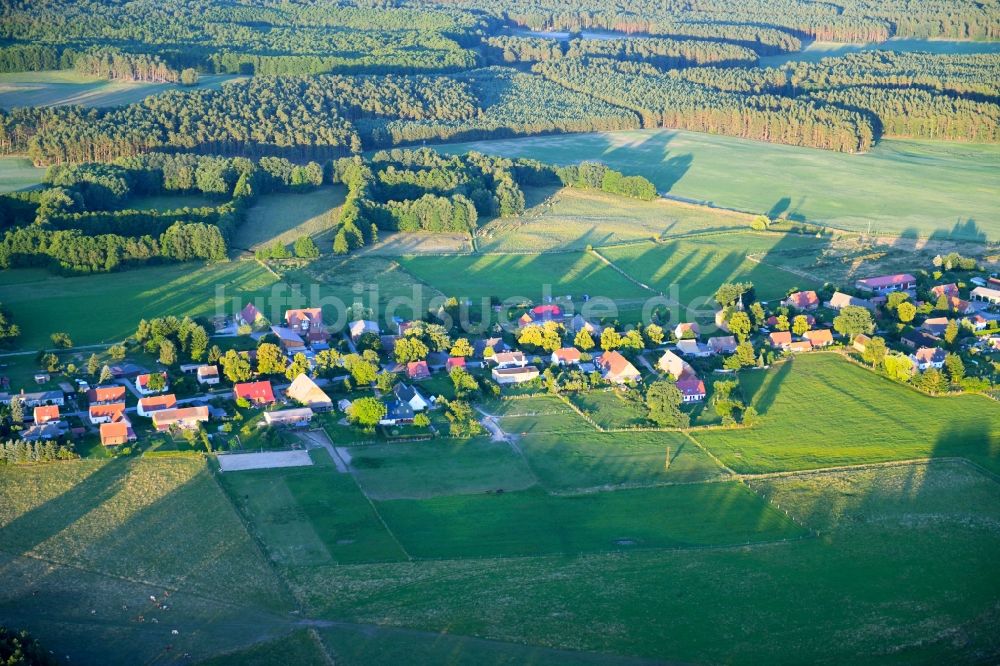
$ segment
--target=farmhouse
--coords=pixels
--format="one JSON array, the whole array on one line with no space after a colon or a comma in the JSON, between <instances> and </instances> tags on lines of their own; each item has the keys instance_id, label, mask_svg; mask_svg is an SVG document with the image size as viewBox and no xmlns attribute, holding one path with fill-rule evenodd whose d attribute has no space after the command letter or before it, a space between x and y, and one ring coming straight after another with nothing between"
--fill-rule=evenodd
<instances>
[{"instance_id":1,"label":"farmhouse","mask_svg":"<svg viewBox=\"0 0 1000 666\"><path fill-rule=\"evenodd\" d=\"M697 339L701 333L698 324L691 322L693 323L681 323L676 326L674 330L674 335L676 339L681 340L686 338L689 339Z\"/></svg>"},{"instance_id":2,"label":"farmhouse","mask_svg":"<svg viewBox=\"0 0 1000 666\"><path fill-rule=\"evenodd\" d=\"M954 283L948 283L950 284L937 285L931 288L930 292L935 298L939 298L943 295L947 297L955 297L959 296L959 287Z\"/></svg>"},{"instance_id":3,"label":"farmhouse","mask_svg":"<svg viewBox=\"0 0 1000 666\"><path fill-rule=\"evenodd\" d=\"M539 377L539 370L534 366L516 366L512 367L497 367L492 370L492 378L499 384L516 384L530 381Z\"/></svg>"},{"instance_id":4,"label":"farmhouse","mask_svg":"<svg viewBox=\"0 0 1000 666\"><path fill-rule=\"evenodd\" d=\"M946 353L943 349L935 347L921 347L909 356L914 363L914 367L921 372L931 368L939 369L943 367Z\"/></svg>"},{"instance_id":5,"label":"farmhouse","mask_svg":"<svg viewBox=\"0 0 1000 666\"><path fill-rule=\"evenodd\" d=\"M307 407L281 410L265 412L263 419L265 424L269 426L286 426L303 427L309 424L314 414L313 410Z\"/></svg>"},{"instance_id":6,"label":"farmhouse","mask_svg":"<svg viewBox=\"0 0 1000 666\"><path fill-rule=\"evenodd\" d=\"M33 408L33 420L36 425L39 425L54 421L59 421L60 418L59 405L47 405L45 406L38 406Z\"/></svg>"},{"instance_id":7,"label":"farmhouse","mask_svg":"<svg viewBox=\"0 0 1000 666\"><path fill-rule=\"evenodd\" d=\"M787 349L792 342L792 336L790 331L777 331L769 334L769 341L772 347L776 348Z\"/></svg>"},{"instance_id":8,"label":"farmhouse","mask_svg":"<svg viewBox=\"0 0 1000 666\"><path fill-rule=\"evenodd\" d=\"M853 306L862 307L874 311L875 307L871 301L854 297L838 291L834 293L827 305L830 308L838 311L848 306Z\"/></svg>"},{"instance_id":9,"label":"farmhouse","mask_svg":"<svg viewBox=\"0 0 1000 666\"><path fill-rule=\"evenodd\" d=\"M284 317L287 327L297 332L307 340L314 347L317 343L325 345L328 335L324 323L321 308L308 308L306 309L294 309L286 310ZM378 327L376 323L374 332L378 334Z\"/></svg>"},{"instance_id":10,"label":"farmhouse","mask_svg":"<svg viewBox=\"0 0 1000 666\"><path fill-rule=\"evenodd\" d=\"M490 359L498 368L523 367L527 364L527 360L522 351L512 351L510 352L503 352L497 353Z\"/></svg>"},{"instance_id":11,"label":"farmhouse","mask_svg":"<svg viewBox=\"0 0 1000 666\"><path fill-rule=\"evenodd\" d=\"M705 357L711 356L713 352L710 347L693 339L682 339L677 342L676 347L684 356Z\"/></svg>"},{"instance_id":12,"label":"farmhouse","mask_svg":"<svg viewBox=\"0 0 1000 666\"><path fill-rule=\"evenodd\" d=\"M248 326L252 328L256 328L261 326L267 321L253 303L248 303L240 312L237 316L237 324Z\"/></svg>"},{"instance_id":13,"label":"farmhouse","mask_svg":"<svg viewBox=\"0 0 1000 666\"><path fill-rule=\"evenodd\" d=\"M914 329L903 334L900 338L900 342L904 345L912 349L917 349L921 347L933 347L938 345L942 340L921 330Z\"/></svg>"},{"instance_id":14,"label":"farmhouse","mask_svg":"<svg viewBox=\"0 0 1000 666\"><path fill-rule=\"evenodd\" d=\"M796 353L811 351L813 347L812 343L808 340L796 341L792 342L785 347L784 349L791 352Z\"/></svg>"},{"instance_id":15,"label":"farmhouse","mask_svg":"<svg viewBox=\"0 0 1000 666\"><path fill-rule=\"evenodd\" d=\"M368 320L357 320L349 323L349 334L352 341L357 342L365 333L372 333L376 335L380 335L380 329L377 322Z\"/></svg>"},{"instance_id":16,"label":"farmhouse","mask_svg":"<svg viewBox=\"0 0 1000 666\"><path fill-rule=\"evenodd\" d=\"M430 402L414 387L401 383L394 386L393 393L397 401L407 403L414 412L426 411L430 406Z\"/></svg>"},{"instance_id":17,"label":"farmhouse","mask_svg":"<svg viewBox=\"0 0 1000 666\"><path fill-rule=\"evenodd\" d=\"M296 377L286 391L286 396L290 399L317 412L330 411L333 407L332 400L309 376L303 373Z\"/></svg>"},{"instance_id":18,"label":"farmhouse","mask_svg":"<svg viewBox=\"0 0 1000 666\"><path fill-rule=\"evenodd\" d=\"M616 351L606 351L595 359L596 365L605 380L613 383L622 384L629 382L638 382L641 378L641 374L626 358Z\"/></svg>"},{"instance_id":19,"label":"farmhouse","mask_svg":"<svg viewBox=\"0 0 1000 666\"><path fill-rule=\"evenodd\" d=\"M970 299L974 301L988 302L994 304L1000 304L1000 289L997 289L985 287L977 287L970 292Z\"/></svg>"},{"instance_id":20,"label":"farmhouse","mask_svg":"<svg viewBox=\"0 0 1000 666\"><path fill-rule=\"evenodd\" d=\"M142 374L137 376L135 382L137 391L143 395L152 395L156 393L159 393L168 389L167 376L165 372L160 374L163 378L163 388L155 389L150 388L150 382L151 374Z\"/></svg>"},{"instance_id":21,"label":"farmhouse","mask_svg":"<svg viewBox=\"0 0 1000 666\"><path fill-rule=\"evenodd\" d=\"M790 294L782 303L788 307L800 310L813 310L817 308L820 303L818 295L815 291L801 291Z\"/></svg>"},{"instance_id":22,"label":"farmhouse","mask_svg":"<svg viewBox=\"0 0 1000 666\"><path fill-rule=\"evenodd\" d=\"M114 386L100 386L90 389L87 393L88 401L92 404L100 404L120 402L125 401L126 390L124 386L116 385Z\"/></svg>"},{"instance_id":23,"label":"farmhouse","mask_svg":"<svg viewBox=\"0 0 1000 666\"><path fill-rule=\"evenodd\" d=\"M948 325L949 321L948 317L938 317L934 318L927 318L919 328L933 335L938 336L943 335Z\"/></svg>"},{"instance_id":24,"label":"farmhouse","mask_svg":"<svg viewBox=\"0 0 1000 666\"><path fill-rule=\"evenodd\" d=\"M833 338L832 331L828 329L818 329L805 332L803 336L807 341L811 343L812 347L824 347L833 343Z\"/></svg>"},{"instance_id":25,"label":"farmhouse","mask_svg":"<svg viewBox=\"0 0 1000 666\"><path fill-rule=\"evenodd\" d=\"M454 356L448 358L445 364L445 368L446 372L450 373L453 369L459 368L466 369L466 358L461 356Z\"/></svg>"},{"instance_id":26,"label":"farmhouse","mask_svg":"<svg viewBox=\"0 0 1000 666\"><path fill-rule=\"evenodd\" d=\"M657 366L664 372L676 378L680 378L686 371L694 372L690 365L680 357L669 350L666 350L657 362Z\"/></svg>"},{"instance_id":27,"label":"farmhouse","mask_svg":"<svg viewBox=\"0 0 1000 666\"><path fill-rule=\"evenodd\" d=\"M165 394L165 395L142 398L138 401L137 410L137 414L144 417L150 417L153 412L175 408L177 400L175 394Z\"/></svg>"},{"instance_id":28,"label":"farmhouse","mask_svg":"<svg viewBox=\"0 0 1000 666\"><path fill-rule=\"evenodd\" d=\"M581 361L581 353L578 349L571 347L566 347L553 351L551 358L551 364L563 366L577 364Z\"/></svg>"},{"instance_id":29,"label":"farmhouse","mask_svg":"<svg viewBox=\"0 0 1000 666\"><path fill-rule=\"evenodd\" d=\"M119 421L110 423L103 423L100 427L101 444L106 447L110 447L122 445L136 440L136 436L134 432L127 421Z\"/></svg>"},{"instance_id":30,"label":"farmhouse","mask_svg":"<svg viewBox=\"0 0 1000 666\"><path fill-rule=\"evenodd\" d=\"M735 353L737 346L737 342L734 336L718 336L714 337L710 337L707 341L708 347L716 354L724 354Z\"/></svg>"},{"instance_id":31,"label":"farmhouse","mask_svg":"<svg viewBox=\"0 0 1000 666\"><path fill-rule=\"evenodd\" d=\"M192 407L169 409L153 412L152 419L154 427L159 431L169 430L172 426L181 429L197 429L200 423L209 421L209 411L207 406L192 406Z\"/></svg>"},{"instance_id":32,"label":"farmhouse","mask_svg":"<svg viewBox=\"0 0 1000 666\"><path fill-rule=\"evenodd\" d=\"M690 376L677 380L676 385L682 396L684 403L701 401L706 397L706 393L704 381L696 377Z\"/></svg>"},{"instance_id":33,"label":"farmhouse","mask_svg":"<svg viewBox=\"0 0 1000 666\"><path fill-rule=\"evenodd\" d=\"M387 411L386 415L379 421L380 425L395 425L408 423L412 423L414 416L414 411L407 403L396 400L390 400L385 403Z\"/></svg>"},{"instance_id":34,"label":"farmhouse","mask_svg":"<svg viewBox=\"0 0 1000 666\"><path fill-rule=\"evenodd\" d=\"M907 274L895 274L862 279L855 282L855 287L860 290L882 294L897 291L904 291L916 289L916 279L913 275Z\"/></svg>"},{"instance_id":35,"label":"farmhouse","mask_svg":"<svg viewBox=\"0 0 1000 666\"><path fill-rule=\"evenodd\" d=\"M218 367L214 365L203 365L198 367L196 374L198 383L206 385L217 385L220 380Z\"/></svg>"},{"instance_id":36,"label":"farmhouse","mask_svg":"<svg viewBox=\"0 0 1000 666\"><path fill-rule=\"evenodd\" d=\"M272 326L270 331L278 338L280 347L287 353L292 354L304 351L306 346L303 339L296 330L290 328L278 326Z\"/></svg>"},{"instance_id":37,"label":"farmhouse","mask_svg":"<svg viewBox=\"0 0 1000 666\"><path fill-rule=\"evenodd\" d=\"M429 378L431 375L427 360L422 360L420 361L414 361L407 363L406 369L407 377L412 380L419 380Z\"/></svg>"},{"instance_id":38,"label":"farmhouse","mask_svg":"<svg viewBox=\"0 0 1000 666\"><path fill-rule=\"evenodd\" d=\"M120 420L124 417L126 406L124 402L118 403L105 403L90 405L88 412L90 422L95 425L114 422Z\"/></svg>"},{"instance_id":39,"label":"farmhouse","mask_svg":"<svg viewBox=\"0 0 1000 666\"><path fill-rule=\"evenodd\" d=\"M234 399L238 399L243 398L253 405L260 406L271 404L275 402L275 399L272 386L269 380L246 383L238 383L234 385Z\"/></svg>"}]
</instances>

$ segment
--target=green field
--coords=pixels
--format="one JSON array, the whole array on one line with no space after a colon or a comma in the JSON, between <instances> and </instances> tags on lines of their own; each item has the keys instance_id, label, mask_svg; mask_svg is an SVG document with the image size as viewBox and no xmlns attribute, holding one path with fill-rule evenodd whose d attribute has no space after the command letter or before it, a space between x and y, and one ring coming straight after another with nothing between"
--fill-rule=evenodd
<instances>
[{"instance_id":1,"label":"green field","mask_svg":"<svg viewBox=\"0 0 1000 666\"><path fill-rule=\"evenodd\" d=\"M582 393L576 393L569 396L570 401L578 408L589 416L602 428L625 428L648 425L645 406L626 400L618 391L593 391Z\"/></svg>"},{"instance_id":2,"label":"green field","mask_svg":"<svg viewBox=\"0 0 1000 666\"><path fill-rule=\"evenodd\" d=\"M761 57L759 62L761 67L778 67L789 62L815 62L824 58L842 56L852 52L872 51L923 52L939 54L957 54L1000 53L1000 43L985 41L930 39L893 38L884 42L849 44L837 42L813 41L800 51L778 55Z\"/></svg>"},{"instance_id":3,"label":"green field","mask_svg":"<svg viewBox=\"0 0 1000 666\"><path fill-rule=\"evenodd\" d=\"M694 437L737 472L764 472L807 469L828 466L934 457L962 456L995 471L1000 471L1000 406L988 398L971 395L931 398L858 367L833 354L810 354L780 364L767 371L747 371L741 375L741 389L763 416L760 424L747 430L698 432Z\"/></svg>"},{"instance_id":4,"label":"green field","mask_svg":"<svg viewBox=\"0 0 1000 666\"><path fill-rule=\"evenodd\" d=\"M449 153L464 153L473 150L493 154L533 158L552 163L565 164L597 159L616 169L650 178L660 191L676 197L749 212L783 216L850 230L871 229L887 233L1000 239L1000 224L996 216L995 193L1000 190L1000 146L939 142L884 140L868 154L853 155L674 130L646 130L576 135L562 135L449 144L438 148Z\"/></svg>"},{"instance_id":5,"label":"green field","mask_svg":"<svg viewBox=\"0 0 1000 666\"><path fill-rule=\"evenodd\" d=\"M88 107L101 107L122 106L138 102L149 96L180 87L179 84L163 83L138 83L109 81L83 76L72 70L57 70L55 71L0 73L0 107L7 108L31 106L38 107L77 105ZM230 75L210 75L201 77L198 88L214 88L238 78Z\"/></svg>"},{"instance_id":6,"label":"green field","mask_svg":"<svg viewBox=\"0 0 1000 666\"><path fill-rule=\"evenodd\" d=\"M0 157L0 194L4 193L32 188L40 184L46 170L45 168L34 167L29 159L22 157Z\"/></svg>"},{"instance_id":7,"label":"green field","mask_svg":"<svg viewBox=\"0 0 1000 666\"><path fill-rule=\"evenodd\" d=\"M194 208L216 206L225 202L219 198L199 193L188 193L184 194L143 195L130 197L125 204L126 208L141 210L154 210L162 212L176 210L187 207Z\"/></svg>"},{"instance_id":8,"label":"green field","mask_svg":"<svg viewBox=\"0 0 1000 666\"><path fill-rule=\"evenodd\" d=\"M345 190L342 186L333 186L302 193L277 193L260 197L247 212L247 219L238 229L232 243L233 247L240 250L250 250L277 242L290 245L298 238L305 235L312 236L320 246L321 251L328 251L332 240L332 230L337 220L337 210L344 200Z\"/></svg>"}]
</instances>

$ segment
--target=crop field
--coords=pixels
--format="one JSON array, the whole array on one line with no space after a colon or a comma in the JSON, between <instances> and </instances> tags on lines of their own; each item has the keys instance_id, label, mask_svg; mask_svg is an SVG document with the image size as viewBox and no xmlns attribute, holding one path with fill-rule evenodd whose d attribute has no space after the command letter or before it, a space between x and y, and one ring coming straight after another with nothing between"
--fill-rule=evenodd
<instances>
[{"instance_id":1,"label":"crop field","mask_svg":"<svg viewBox=\"0 0 1000 666\"><path fill-rule=\"evenodd\" d=\"M554 434L531 435L520 439L518 443L534 473L545 488L554 492L569 492L600 487L653 485L669 483L682 483L723 478L726 474L708 455L680 433L671 432L602 433L592 432L569 436ZM666 465L669 452L670 464Z\"/></svg>"},{"instance_id":2,"label":"crop field","mask_svg":"<svg viewBox=\"0 0 1000 666\"><path fill-rule=\"evenodd\" d=\"M270 294L269 287L277 281L257 262L233 262L219 265L169 265L130 269L126 279L115 273L68 277L57 276L40 269L16 269L0 273L0 303L10 310L23 332L16 345L27 350L51 346L49 335L55 331L67 331L77 345L119 341L133 332L140 319L172 315L210 316L215 314L217 287L222 287L227 298L241 300ZM226 312L234 312L233 302L226 301ZM95 307L100 309L95 317Z\"/></svg>"},{"instance_id":3,"label":"crop field","mask_svg":"<svg viewBox=\"0 0 1000 666\"><path fill-rule=\"evenodd\" d=\"M29 158L5 156L0 158L0 194L32 188L40 184L46 169L33 166Z\"/></svg>"},{"instance_id":4,"label":"crop field","mask_svg":"<svg viewBox=\"0 0 1000 666\"><path fill-rule=\"evenodd\" d=\"M563 164L595 159L626 173L644 175L668 196L774 217L782 216L848 230L875 230L881 233L1000 240L1000 225L995 214L995 192L1000 190L1000 146L924 141L883 140L868 154L854 155L682 131L664 130L640 130L578 135L561 135L440 145L442 151L459 154L472 150L512 157L525 157Z\"/></svg>"},{"instance_id":5,"label":"crop field","mask_svg":"<svg viewBox=\"0 0 1000 666\"><path fill-rule=\"evenodd\" d=\"M72 70L56 70L54 71L0 73L0 108L31 106L42 107L77 105L88 107L102 107L121 106L139 102L149 96L180 87L177 83L149 83L109 81L82 75ZM209 75L201 77L198 88L214 88L239 77L225 75Z\"/></svg>"},{"instance_id":6,"label":"crop field","mask_svg":"<svg viewBox=\"0 0 1000 666\"><path fill-rule=\"evenodd\" d=\"M763 417L756 427L735 431L712 431L696 433L695 438L737 472L764 472L807 469L830 466L932 457L961 456L992 470L1000 472L1000 407L988 398L972 395L932 398L877 376L832 354L811 354L779 364L766 372L752 371L741 374L741 388Z\"/></svg>"},{"instance_id":7,"label":"crop field","mask_svg":"<svg viewBox=\"0 0 1000 666\"><path fill-rule=\"evenodd\" d=\"M632 277L668 295L676 284L679 301L689 303L695 298L712 296L721 283L736 281L750 281L754 283L757 297L764 300L782 297L792 288L808 288L818 286L797 275L776 268L774 264L780 264L782 252L812 247L819 251L825 242L813 237L788 234L759 234L746 232L737 234L714 235L598 249L601 254ZM762 254L765 261L773 265L764 265L746 258L748 253Z\"/></svg>"},{"instance_id":8,"label":"crop field","mask_svg":"<svg viewBox=\"0 0 1000 666\"><path fill-rule=\"evenodd\" d=\"M477 232L479 251L486 253L531 253L555 250L584 250L587 245L598 246L646 240L706 230L746 230L752 219L750 215L663 199L647 202L615 196L598 191L574 189L529 188L525 194L530 206L520 217L494 219Z\"/></svg>"},{"instance_id":9,"label":"crop field","mask_svg":"<svg viewBox=\"0 0 1000 666\"><path fill-rule=\"evenodd\" d=\"M345 189L338 185L299 193L275 193L260 197L247 212L247 219L238 229L232 243L235 248L242 250L253 250L259 247L279 242L288 246L301 236L312 236L322 251L329 251L333 237L332 230L339 216L339 208L344 202Z\"/></svg>"},{"instance_id":10,"label":"crop field","mask_svg":"<svg viewBox=\"0 0 1000 666\"><path fill-rule=\"evenodd\" d=\"M427 257L413 255L399 258L403 267L418 278L450 296L466 297L478 300L495 296L501 299L512 298L538 300L545 294L543 290L547 285L552 296L572 296L576 301L586 295L610 298L638 298L654 295L632 283L589 253L571 252L534 255L498 255Z\"/></svg>"}]
</instances>

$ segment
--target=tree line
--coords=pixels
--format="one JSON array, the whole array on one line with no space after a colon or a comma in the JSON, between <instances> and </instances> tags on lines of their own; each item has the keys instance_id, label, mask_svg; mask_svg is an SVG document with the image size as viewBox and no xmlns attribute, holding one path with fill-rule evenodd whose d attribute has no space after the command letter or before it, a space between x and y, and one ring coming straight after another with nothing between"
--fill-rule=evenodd
<instances>
[{"instance_id":1,"label":"tree line","mask_svg":"<svg viewBox=\"0 0 1000 666\"><path fill-rule=\"evenodd\" d=\"M733 66L741 65L752 66L758 61L757 54L751 49L733 44L705 40L656 38L586 39L579 38L564 42L547 38L511 35L500 35L487 38L484 42L488 57L497 62L508 63L536 62L588 55L597 55L621 60L644 61L663 68L675 68L699 65L714 64Z\"/></svg>"}]
</instances>

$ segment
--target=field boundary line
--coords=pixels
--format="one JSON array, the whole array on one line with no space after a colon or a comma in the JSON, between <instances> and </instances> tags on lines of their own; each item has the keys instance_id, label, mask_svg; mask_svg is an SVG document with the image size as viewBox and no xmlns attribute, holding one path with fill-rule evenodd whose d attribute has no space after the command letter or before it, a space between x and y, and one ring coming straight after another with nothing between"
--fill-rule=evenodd
<instances>
[{"instance_id":1,"label":"field boundary line","mask_svg":"<svg viewBox=\"0 0 1000 666\"><path fill-rule=\"evenodd\" d=\"M638 286L646 290L665 298L665 295L661 292L640 281L629 274L619 267L612 261L604 256L594 248L590 248L589 253L608 266L619 273L628 280Z\"/></svg>"},{"instance_id":2,"label":"field boundary line","mask_svg":"<svg viewBox=\"0 0 1000 666\"><path fill-rule=\"evenodd\" d=\"M730 467L725 464L716 456L692 436L688 430L680 430L687 438L714 461L718 465L725 471L734 477L739 477Z\"/></svg>"},{"instance_id":3,"label":"field boundary line","mask_svg":"<svg viewBox=\"0 0 1000 666\"><path fill-rule=\"evenodd\" d=\"M316 645L327 666L336 666L336 661L320 637L315 627L311 626L306 630L310 637Z\"/></svg>"},{"instance_id":4,"label":"field boundary line","mask_svg":"<svg viewBox=\"0 0 1000 666\"><path fill-rule=\"evenodd\" d=\"M896 467L921 466L930 466L936 464L960 464L968 466L1000 485L1000 475L993 472L966 458L959 456L950 456L946 457L937 457L917 458L825 467L800 470L739 474L735 475L746 482L761 480L776 479L825 474L882 469L890 469Z\"/></svg>"},{"instance_id":5,"label":"field boundary line","mask_svg":"<svg viewBox=\"0 0 1000 666\"><path fill-rule=\"evenodd\" d=\"M607 431L592 418L586 414L567 397L559 393L558 397L577 414L595 428L599 432L605 432Z\"/></svg>"}]
</instances>

